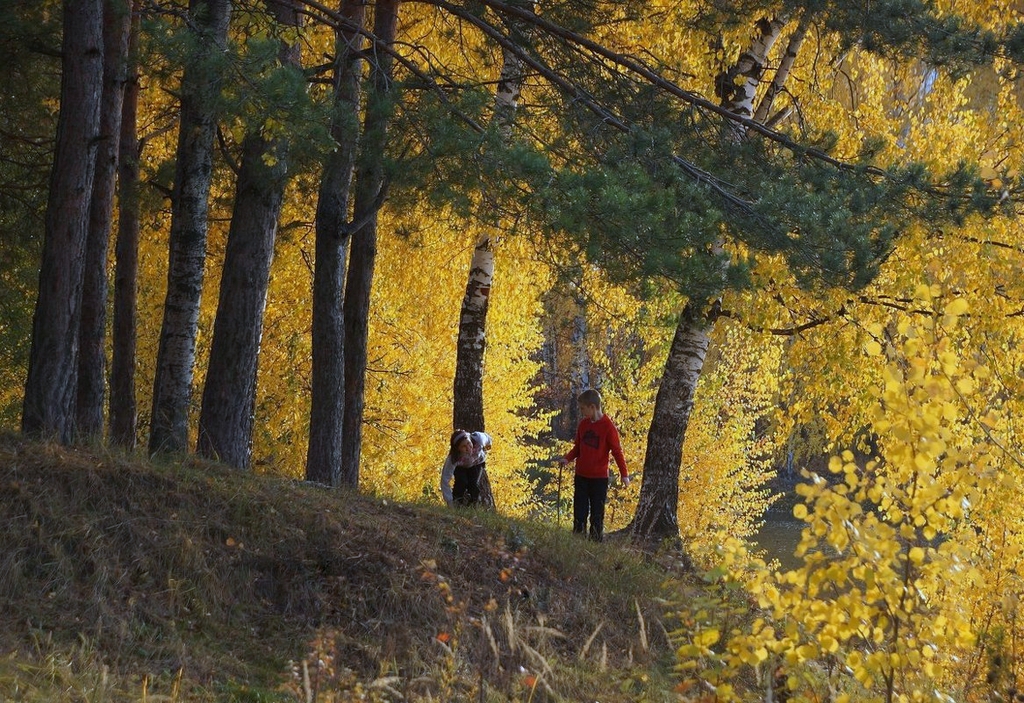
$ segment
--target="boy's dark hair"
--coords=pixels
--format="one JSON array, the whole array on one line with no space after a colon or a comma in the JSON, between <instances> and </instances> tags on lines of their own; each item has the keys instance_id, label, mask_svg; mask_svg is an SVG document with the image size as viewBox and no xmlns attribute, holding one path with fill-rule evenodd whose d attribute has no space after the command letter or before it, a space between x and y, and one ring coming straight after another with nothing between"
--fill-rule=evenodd
<instances>
[{"instance_id":1,"label":"boy's dark hair","mask_svg":"<svg viewBox=\"0 0 1024 703\"><path fill-rule=\"evenodd\" d=\"M578 396L578 403L597 406L600 410L602 404L599 392L593 389L587 389Z\"/></svg>"}]
</instances>

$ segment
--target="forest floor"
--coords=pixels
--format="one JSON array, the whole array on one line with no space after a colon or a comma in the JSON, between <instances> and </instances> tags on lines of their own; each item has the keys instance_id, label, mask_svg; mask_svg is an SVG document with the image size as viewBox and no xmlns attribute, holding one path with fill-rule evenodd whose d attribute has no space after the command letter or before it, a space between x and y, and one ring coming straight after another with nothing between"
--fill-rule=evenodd
<instances>
[{"instance_id":1,"label":"forest floor","mask_svg":"<svg viewBox=\"0 0 1024 703\"><path fill-rule=\"evenodd\" d=\"M614 539L600 544L576 538L566 528L476 511L451 511L435 505L407 504L282 478L240 472L193 458L155 462L104 449L67 449L0 433L0 701L276 701L577 701L674 701L673 604L699 596L700 579L679 566L678 554L643 554Z\"/></svg>"}]
</instances>

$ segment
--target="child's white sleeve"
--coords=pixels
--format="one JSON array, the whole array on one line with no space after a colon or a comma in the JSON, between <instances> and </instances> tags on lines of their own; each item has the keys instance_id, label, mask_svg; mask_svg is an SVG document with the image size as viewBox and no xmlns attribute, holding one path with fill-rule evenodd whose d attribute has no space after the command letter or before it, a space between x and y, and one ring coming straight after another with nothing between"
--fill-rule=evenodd
<instances>
[{"instance_id":1,"label":"child's white sleeve","mask_svg":"<svg viewBox=\"0 0 1024 703\"><path fill-rule=\"evenodd\" d=\"M451 457L447 457L442 468L440 480L440 489L446 505L451 506L453 501L452 488L452 481L454 473L454 465L450 458Z\"/></svg>"},{"instance_id":2,"label":"child's white sleeve","mask_svg":"<svg viewBox=\"0 0 1024 703\"><path fill-rule=\"evenodd\" d=\"M484 432L476 432L477 438L480 443L481 447L486 450L491 449L492 443L492 439L490 435Z\"/></svg>"}]
</instances>

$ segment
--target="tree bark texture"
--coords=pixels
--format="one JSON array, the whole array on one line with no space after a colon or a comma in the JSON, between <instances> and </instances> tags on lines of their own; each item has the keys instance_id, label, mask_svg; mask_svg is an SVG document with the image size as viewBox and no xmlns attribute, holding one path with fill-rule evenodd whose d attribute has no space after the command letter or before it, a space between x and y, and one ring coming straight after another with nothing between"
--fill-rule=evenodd
<instances>
[{"instance_id":1,"label":"tree bark texture","mask_svg":"<svg viewBox=\"0 0 1024 703\"><path fill-rule=\"evenodd\" d=\"M657 394L646 450L641 488L632 529L633 540L639 542L655 542L665 538L677 539L679 535L678 516L679 477L683 446L693 405L696 388L708 349L713 321L704 316L705 301L691 301L686 304L680 316ZM742 54L720 85L721 104L737 115L748 117L752 114L756 88L761 79L768 54L781 31L784 22L777 19L762 19L757 24L757 30L750 48ZM724 127L726 139L738 140L744 137L743 127L728 120ZM713 248L712 255L721 255L724 242L718 241Z\"/></svg>"},{"instance_id":2,"label":"tree bark texture","mask_svg":"<svg viewBox=\"0 0 1024 703\"><path fill-rule=\"evenodd\" d=\"M140 148L137 125L137 115L139 96L138 60L136 52L140 18L138 8L133 8L129 45L129 72L125 88L120 127L117 186L118 190L118 231L115 246L114 298L113 307L110 388L108 416L110 441L115 445L128 449L135 448L137 428L137 401L135 379L137 328L137 298L138 256L140 225L139 196L139 170Z\"/></svg>"},{"instance_id":3,"label":"tree bark texture","mask_svg":"<svg viewBox=\"0 0 1024 703\"><path fill-rule=\"evenodd\" d=\"M783 91L793 66L809 30L812 16L811 11L805 11L789 39L786 50L772 80L753 115L753 119L758 122L764 123L769 120L775 98Z\"/></svg>"},{"instance_id":4,"label":"tree bark texture","mask_svg":"<svg viewBox=\"0 0 1024 703\"><path fill-rule=\"evenodd\" d=\"M77 388L78 348L83 273L100 122L100 111L103 83L103 0L64 2L61 98L52 171L45 218L43 251L22 415L22 430L26 435L50 438L69 444L73 439Z\"/></svg>"},{"instance_id":5,"label":"tree bark texture","mask_svg":"<svg viewBox=\"0 0 1024 703\"><path fill-rule=\"evenodd\" d=\"M710 343L709 329L703 323L702 314L689 303L681 313L656 397L652 421L648 433L641 491L633 526L634 533L649 541L670 537L679 537L678 516L679 474L684 439L694 402L695 391Z\"/></svg>"},{"instance_id":6,"label":"tree bark texture","mask_svg":"<svg viewBox=\"0 0 1024 703\"><path fill-rule=\"evenodd\" d=\"M330 129L337 147L325 161L318 198L316 224L312 319L312 376L310 431L305 479L332 486L340 484L345 385L344 370L344 322L343 303L346 255L350 236L348 215L351 184L359 140L360 52L361 38L354 28L363 28L365 20L365 7L362 0L341 0L340 14L349 20L350 26L337 29L334 74L334 112Z\"/></svg>"},{"instance_id":7,"label":"tree bark texture","mask_svg":"<svg viewBox=\"0 0 1024 703\"><path fill-rule=\"evenodd\" d=\"M76 419L76 436L85 439L102 437L106 388L106 312L108 288L107 269L108 249L112 222L121 116L126 79L128 42L132 9L119 0L104 0L103 39L104 49L100 128L88 229L79 338L79 362Z\"/></svg>"},{"instance_id":8,"label":"tree bark texture","mask_svg":"<svg viewBox=\"0 0 1024 703\"><path fill-rule=\"evenodd\" d=\"M757 22L755 35L749 48L741 54L737 61L723 76L719 77L718 87L721 106L741 117L752 118L754 113L754 102L756 91L763 75L769 52L778 38L785 23L781 18L763 18ZM732 120L725 120L726 138L738 142L746 138L746 127Z\"/></svg>"},{"instance_id":9,"label":"tree bark texture","mask_svg":"<svg viewBox=\"0 0 1024 703\"><path fill-rule=\"evenodd\" d=\"M478 241L474 249L460 315L453 397L453 428L471 431L485 431L483 393L483 377L486 342L486 319L494 272L494 256L491 233L484 233ZM506 50L503 54L503 63L495 95L493 122L504 139L510 138L524 78L524 67L518 57Z\"/></svg>"},{"instance_id":10,"label":"tree bark texture","mask_svg":"<svg viewBox=\"0 0 1024 703\"><path fill-rule=\"evenodd\" d=\"M382 203L385 188L384 161L388 127L391 118L390 97L392 78L392 56L385 52L376 52L371 72L371 85L365 112L359 165L356 174L353 218L357 225L351 239L344 305L345 333L344 347L345 361L345 387L341 476L342 485L358 488L365 395L365 381L367 361L368 319L377 245L377 213ZM375 11L373 32L378 41L389 44L394 42L397 27L399 0L378 0Z\"/></svg>"},{"instance_id":11,"label":"tree bark texture","mask_svg":"<svg viewBox=\"0 0 1024 703\"><path fill-rule=\"evenodd\" d=\"M455 376L453 386L453 428L471 431L485 431L485 420L483 394L483 380L486 343L486 320L494 274L494 255L491 235L485 232L475 245L460 315ZM504 141L510 139L525 74L523 63L513 52L503 49L503 63L496 90L493 121ZM480 476L480 501L486 508L495 509L496 503L486 470Z\"/></svg>"},{"instance_id":12,"label":"tree bark texture","mask_svg":"<svg viewBox=\"0 0 1024 703\"><path fill-rule=\"evenodd\" d=\"M492 250L490 237L486 237L475 245L460 316L454 384L453 428L471 431L485 431L483 395L483 368L486 343L486 318L494 272L494 254Z\"/></svg>"},{"instance_id":13,"label":"tree bark texture","mask_svg":"<svg viewBox=\"0 0 1024 703\"><path fill-rule=\"evenodd\" d=\"M254 131L243 140L242 158L227 241L209 363L203 392L199 422L197 452L241 469L250 469L259 351L276 233L287 177L287 145L284 140L268 140ZM296 27L301 18L293 4L274 2L268 4L281 25ZM301 70L298 43L281 47L280 59L282 64Z\"/></svg>"},{"instance_id":14,"label":"tree bark texture","mask_svg":"<svg viewBox=\"0 0 1024 703\"><path fill-rule=\"evenodd\" d=\"M181 88L181 104L174 190L173 194L167 291L158 349L151 420L150 453L186 451L188 444L188 416L194 368L196 340L206 252L208 201L212 178L213 144L216 127L215 105L222 81L217 61L225 46L231 10L230 0L190 0L189 14L196 27L197 53L185 68Z\"/></svg>"}]
</instances>

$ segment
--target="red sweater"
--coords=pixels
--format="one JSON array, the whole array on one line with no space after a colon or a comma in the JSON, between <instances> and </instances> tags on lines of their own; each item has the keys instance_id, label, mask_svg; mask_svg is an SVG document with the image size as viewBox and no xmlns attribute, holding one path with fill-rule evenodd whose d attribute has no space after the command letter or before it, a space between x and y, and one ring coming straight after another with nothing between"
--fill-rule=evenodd
<instances>
[{"instance_id":1,"label":"red sweater","mask_svg":"<svg viewBox=\"0 0 1024 703\"><path fill-rule=\"evenodd\" d=\"M580 420L573 447L565 457L566 461L576 460L575 474L587 478L607 478L609 470L609 453L614 457L621 477L625 478L628 474L618 431L610 417L603 415L596 423L587 418Z\"/></svg>"}]
</instances>

